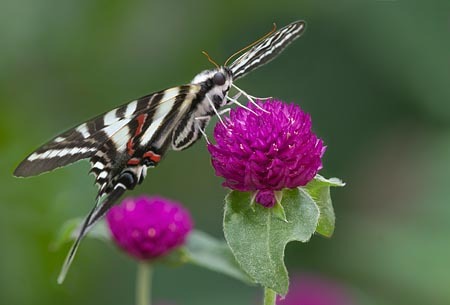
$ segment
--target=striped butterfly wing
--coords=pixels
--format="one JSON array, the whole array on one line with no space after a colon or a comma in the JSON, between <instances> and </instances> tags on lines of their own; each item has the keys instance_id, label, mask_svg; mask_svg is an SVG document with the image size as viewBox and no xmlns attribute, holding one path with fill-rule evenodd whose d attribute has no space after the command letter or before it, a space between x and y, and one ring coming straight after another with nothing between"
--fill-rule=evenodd
<instances>
[{"instance_id":1,"label":"striped butterfly wing","mask_svg":"<svg viewBox=\"0 0 450 305\"><path fill-rule=\"evenodd\" d=\"M160 116L165 116L171 110L172 102L176 97L182 98L193 85L170 88L169 89L154 93L148 95L104 113L73 128L55 137L32 153L23 160L14 171L14 175L18 177L27 177L41 174L63 166L68 165L80 160L94 157L101 147L105 152L107 144L116 139L127 136L123 129L132 122L142 113L157 113L153 120L158 120ZM110 147L114 150L114 146L110 144ZM129 128L132 128L133 122Z\"/></svg>"},{"instance_id":2,"label":"striped butterfly wing","mask_svg":"<svg viewBox=\"0 0 450 305\"><path fill-rule=\"evenodd\" d=\"M106 112L63 133L55 137L25 158L14 171L14 175L18 177L27 177L41 174L63 166L71 164L79 160L85 159L93 156L99 147L121 128L130 122L133 117L139 112L148 108L152 108L150 101L154 94L152 94L118 107L108 112Z\"/></svg>"},{"instance_id":3,"label":"striped butterfly wing","mask_svg":"<svg viewBox=\"0 0 450 305\"><path fill-rule=\"evenodd\" d=\"M254 46L248 51L236 59L229 67L233 74L233 79L235 80L244 76L251 71L269 62L282 52L288 45L302 34L305 28L305 21L296 21L282 28L271 35Z\"/></svg>"}]
</instances>

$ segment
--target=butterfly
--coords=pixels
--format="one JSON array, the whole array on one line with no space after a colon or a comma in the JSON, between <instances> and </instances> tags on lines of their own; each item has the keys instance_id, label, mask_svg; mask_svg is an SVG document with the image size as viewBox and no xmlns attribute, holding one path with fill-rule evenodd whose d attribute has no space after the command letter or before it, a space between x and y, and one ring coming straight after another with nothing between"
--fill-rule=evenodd
<instances>
[{"instance_id":1,"label":"butterfly","mask_svg":"<svg viewBox=\"0 0 450 305\"><path fill-rule=\"evenodd\" d=\"M127 190L134 189L137 184L141 184L146 176L148 169L156 167L169 149L180 151L189 147L202 137L206 136L204 131L212 117L216 115L220 118L219 110L232 103L245 107L238 102L239 95L244 94L252 103L254 98L233 84L236 80L273 59L289 44L303 33L306 22L296 21L276 31L275 26L273 30L245 48L235 53L220 67L204 52L215 68L198 73L189 84L174 87L147 95L104 113L60 134L36 150L20 163L13 173L18 177L35 176L75 162L84 159L89 159L96 183L99 188L96 203L80 227L77 237L68 254L58 279L59 284L63 281L80 243L89 230ZM238 91L238 96L234 97L227 95L232 87ZM226 64L232 57L246 51L229 65Z\"/></svg>"}]
</instances>

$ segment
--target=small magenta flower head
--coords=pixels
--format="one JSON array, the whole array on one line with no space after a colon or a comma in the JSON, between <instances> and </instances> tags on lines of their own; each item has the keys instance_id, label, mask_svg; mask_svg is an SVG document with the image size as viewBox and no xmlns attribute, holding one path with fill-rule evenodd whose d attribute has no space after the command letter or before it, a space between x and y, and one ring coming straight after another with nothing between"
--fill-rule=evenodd
<instances>
[{"instance_id":1,"label":"small magenta flower head","mask_svg":"<svg viewBox=\"0 0 450 305\"><path fill-rule=\"evenodd\" d=\"M150 260L158 258L166 254L175 248L184 244L187 236L192 229L192 220L189 212L178 203L161 197L155 197L142 196L135 198L127 198L123 200L121 204L111 208L106 217L107 222L115 243L127 253L132 256L140 260Z\"/></svg>"},{"instance_id":2,"label":"small magenta flower head","mask_svg":"<svg viewBox=\"0 0 450 305\"><path fill-rule=\"evenodd\" d=\"M208 149L212 158L212 164L217 175L225 178L224 186L237 191L257 191L255 201L266 207L273 207L276 203L275 191L303 186L313 179L322 166L321 160L326 148L321 140L311 131L311 117L295 104L289 104L276 100L269 100L265 102L257 101L259 107L250 102L247 106L250 110L243 108L231 109L230 116L225 119L224 124L217 124L214 130L215 144L209 144Z\"/></svg>"}]
</instances>

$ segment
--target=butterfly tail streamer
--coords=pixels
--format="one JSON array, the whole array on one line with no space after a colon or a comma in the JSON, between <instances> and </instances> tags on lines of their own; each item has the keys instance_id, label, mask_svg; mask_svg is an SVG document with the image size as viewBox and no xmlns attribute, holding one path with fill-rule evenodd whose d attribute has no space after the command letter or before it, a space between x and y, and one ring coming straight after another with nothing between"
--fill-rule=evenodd
<instances>
[{"instance_id":1,"label":"butterfly tail streamer","mask_svg":"<svg viewBox=\"0 0 450 305\"><path fill-rule=\"evenodd\" d=\"M124 188L119 184L101 203L97 203L92 209L83 222L76 239L72 245L64 262L57 280L58 284L62 284L63 283L73 261L76 253L83 238L87 235L90 230L104 215L111 207L121 196L125 192L126 188Z\"/></svg>"}]
</instances>

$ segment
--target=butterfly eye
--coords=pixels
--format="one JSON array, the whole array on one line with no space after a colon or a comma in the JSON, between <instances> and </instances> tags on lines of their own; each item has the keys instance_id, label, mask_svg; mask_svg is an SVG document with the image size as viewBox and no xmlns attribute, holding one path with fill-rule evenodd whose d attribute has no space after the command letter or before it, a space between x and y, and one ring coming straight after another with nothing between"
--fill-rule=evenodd
<instances>
[{"instance_id":1,"label":"butterfly eye","mask_svg":"<svg viewBox=\"0 0 450 305\"><path fill-rule=\"evenodd\" d=\"M214 84L218 86L221 86L225 84L225 75L222 73L220 72L218 72L214 74L213 79Z\"/></svg>"}]
</instances>

